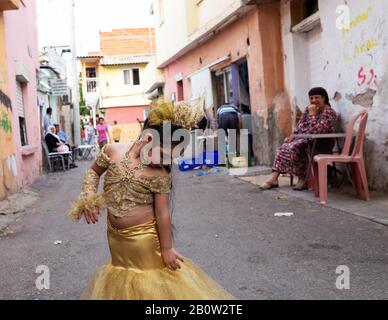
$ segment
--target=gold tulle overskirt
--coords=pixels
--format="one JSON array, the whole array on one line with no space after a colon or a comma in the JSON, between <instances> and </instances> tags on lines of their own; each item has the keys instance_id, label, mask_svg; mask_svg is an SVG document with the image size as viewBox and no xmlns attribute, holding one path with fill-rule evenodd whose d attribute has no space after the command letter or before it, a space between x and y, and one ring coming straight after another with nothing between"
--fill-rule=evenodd
<instances>
[{"instance_id":1,"label":"gold tulle overskirt","mask_svg":"<svg viewBox=\"0 0 388 320\"><path fill-rule=\"evenodd\" d=\"M176 271L169 270L163 262L155 219L150 222L125 229L117 230L108 222L108 240L111 253L111 260L106 264L98 269L92 277L82 296L82 299L105 300L168 300L227 300L236 299L197 266L189 259L184 256L184 262L180 262L181 268Z\"/></svg>"}]
</instances>

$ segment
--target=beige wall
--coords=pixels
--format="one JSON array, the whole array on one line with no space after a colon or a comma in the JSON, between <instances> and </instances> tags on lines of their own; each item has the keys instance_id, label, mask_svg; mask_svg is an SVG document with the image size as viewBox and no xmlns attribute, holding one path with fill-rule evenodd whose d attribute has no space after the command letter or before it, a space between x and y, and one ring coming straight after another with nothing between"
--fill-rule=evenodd
<instances>
[{"instance_id":1,"label":"beige wall","mask_svg":"<svg viewBox=\"0 0 388 320\"><path fill-rule=\"evenodd\" d=\"M148 69L146 64L141 64L137 65L106 66L99 66L100 87L102 99L102 108L118 106L131 106L148 105L149 101L143 97L143 93L147 89L146 84L148 83L147 78L153 75L152 70ZM135 86L131 85L124 85L124 79L123 70L129 69L130 70L135 68L140 69L140 85Z\"/></svg>"},{"instance_id":2,"label":"beige wall","mask_svg":"<svg viewBox=\"0 0 388 320\"><path fill-rule=\"evenodd\" d=\"M185 0L153 0L154 12L156 19L156 27L157 39L156 44L157 60L157 64L159 64L166 60L182 48L183 48L187 40L187 31L186 8ZM163 7L159 5L163 3ZM161 21L160 17L164 17ZM164 9L162 13L162 8Z\"/></svg>"},{"instance_id":3,"label":"beige wall","mask_svg":"<svg viewBox=\"0 0 388 320\"><path fill-rule=\"evenodd\" d=\"M219 21L232 10L233 11L237 9L241 6L241 0L203 0L198 4L197 4L199 16L199 27L211 26L215 24ZM190 1L198 2L198 0L192 0Z\"/></svg>"},{"instance_id":4,"label":"beige wall","mask_svg":"<svg viewBox=\"0 0 388 320\"><path fill-rule=\"evenodd\" d=\"M153 0L154 14L156 18L156 30L157 64L159 65L163 63L189 44L241 7L241 0L203 0L199 2L198 0Z\"/></svg>"}]
</instances>

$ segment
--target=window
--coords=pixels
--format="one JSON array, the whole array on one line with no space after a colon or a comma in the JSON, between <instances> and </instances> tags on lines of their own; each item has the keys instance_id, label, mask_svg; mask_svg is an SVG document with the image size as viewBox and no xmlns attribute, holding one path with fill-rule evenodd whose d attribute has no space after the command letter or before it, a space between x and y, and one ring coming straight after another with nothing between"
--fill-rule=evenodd
<instances>
[{"instance_id":1,"label":"window","mask_svg":"<svg viewBox=\"0 0 388 320\"><path fill-rule=\"evenodd\" d=\"M139 68L136 68L132 69L127 69L123 70L123 77L124 85L133 85L135 86L140 85L140 70Z\"/></svg>"},{"instance_id":2,"label":"window","mask_svg":"<svg viewBox=\"0 0 388 320\"><path fill-rule=\"evenodd\" d=\"M233 84L232 73L230 68L225 69L225 70L218 72L215 73L215 81L216 87L217 103L219 107L223 104L228 103L232 103L233 101Z\"/></svg>"},{"instance_id":3,"label":"window","mask_svg":"<svg viewBox=\"0 0 388 320\"><path fill-rule=\"evenodd\" d=\"M226 93L225 91L226 99L227 103L232 103L233 99L233 87L232 74L231 69L227 68L229 69L225 70L225 87Z\"/></svg>"},{"instance_id":4,"label":"window","mask_svg":"<svg viewBox=\"0 0 388 320\"><path fill-rule=\"evenodd\" d=\"M28 144L27 135L27 131L26 127L25 116L24 96L23 84L17 80L16 84L17 102L17 109L19 121L20 136L21 140L21 145L24 146Z\"/></svg>"},{"instance_id":5,"label":"window","mask_svg":"<svg viewBox=\"0 0 388 320\"><path fill-rule=\"evenodd\" d=\"M26 146L28 143L27 139L27 135L25 119L24 117L19 117L19 126L20 130L21 144L22 146Z\"/></svg>"},{"instance_id":6,"label":"window","mask_svg":"<svg viewBox=\"0 0 388 320\"><path fill-rule=\"evenodd\" d=\"M292 27L298 24L305 19L309 17L315 13L319 10L318 4L318 0L293 0L291 3L291 17Z\"/></svg>"},{"instance_id":7,"label":"window","mask_svg":"<svg viewBox=\"0 0 388 320\"><path fill-rule=\"evenodd\" d=\"M96 68L94 67L87 67L85 71L86 71L86 78L95 78L97 77Z\"/></svg>"},{"instance_id":8,"label":"window","mask_svg":"<svg viewBox=\"0 0 388 320\"><path fill-rule=\"evenodd\" d=\"M177 82L177 97L178 101L180 101L184 100L184 92L183 81L181 80Z\"/></svg>"},{"instance_id":9,"label":"window","mask_svg":"<svg viewBox=\"0 0 388 320\"><path fill-rule=\"evenodd\" d=\"M97 87L98 85L96 80L86 80L87 91L88 93L97 92Z\"/></svg>"},{"instance_id":10,"label":"window","mask_svg":"<svg viewBox=\"0 0 388 320\"><path fill-rule=\"evenodd\" d=\"M132 73L133 85L140 85L140 70L138 69L132 69Z\"/></svg>"},{"instance_id":11,"label":"window","mask_svg":"<svg viewBox=\"0 0 388 320\"><path fill-rule=\"evenodd\" d=\"M66 105L70 104L69 95L63 95L62 98L62 104L65 105Z\"/></svg>"},{"instance_id":12,"label":"window","mask_svg":"<svg viewBox=\"0 0 388 320\"><path fill-rule=\"evenodd\" d=\"M131 84L130 79L130 70L123 70L124 81L124 85L129 85Z\"/></svg>"},{"instance_id":13,"label":"window","mask_svg":"<svg viewBox=\"0 0 388 320\"><path fill-rule=\"evenodd\" d=\"M225 84L224 73L220 72L219 74L218 72L214 74L215 87L216 95L216 99L217 103L216 103L218 107L226 103L225 94Z\"/></svg>"}]
</instances>

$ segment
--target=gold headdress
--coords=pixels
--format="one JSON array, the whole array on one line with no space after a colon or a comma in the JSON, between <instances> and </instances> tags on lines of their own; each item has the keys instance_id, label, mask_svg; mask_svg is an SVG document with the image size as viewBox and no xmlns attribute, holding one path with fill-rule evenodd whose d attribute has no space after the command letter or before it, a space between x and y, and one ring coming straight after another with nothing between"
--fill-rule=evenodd
<instances>
[{"instance_id":1,"label":"gold headdress","mask_svg":"<svg viewBox=\"0 0 388 320\"><path fill-rule=\"evenodd\" d=\"M152 106L148 119L151 125L161 125L165 121L170 121L172 125L182 127L188 129L192 129L205 115L203 106L204 100L202 97L189 102L183 101L174 103L163 99L158 100L156 104Z\"/></svg>"}]
</instances>

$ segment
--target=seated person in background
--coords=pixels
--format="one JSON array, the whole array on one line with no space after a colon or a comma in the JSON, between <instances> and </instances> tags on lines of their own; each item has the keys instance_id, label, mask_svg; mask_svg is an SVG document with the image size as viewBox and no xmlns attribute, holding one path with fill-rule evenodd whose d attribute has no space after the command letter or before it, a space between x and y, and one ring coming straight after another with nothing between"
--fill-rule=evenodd
<instances>
[{"instance_id":1,"label":"seated person in background","mask_svg":"<svg viewBox=\"0 0 388 320\"><path fill-rule=\"evenodd\" d=\"M306 189L307 159L307 148L309 141L308 139L294 138L287 137L276 153L272 174L265 184L260 188L265 189L271 189L279 186L278 181L279 175L285 173L297 176L299 180L293 190L301 190ZM292 134L315 134L334 133L336 128L337 116L336 112L331 108L327 91L323 88L313 88L309 91L310 105L307 107ZM334 146L334 139L319 139L316 147L317 153L331 153Z\"/></svg>"},{"instance_id":2,"label":"seated person in background","mask_svg":"<svg viewBox=\"0 0 388 320\"><path fill-rule=\"evenodd\" d=\"M68 141L69 141L69 138L65 132L60 130L59 124L54 124L56 132L56 134L62 143L66 145L71 152L72 154L72 159L75 159L76 148L75 146L71 146ZM74 167L77 167L74 163L73 161Z\"/></svg>"},{"instance_id":3,"label":"seated person in background","mask_svg":"<svg viewBox=\"0 0 388 320\"><path fill-rule=\"evenodd\" d=\"M54 125L50 125L49 127L48 125L48 132L46 133L45 140L48 147L50 153L57 152L68 152L69 150L67 146L62 143L60 139L56 133L56 129Z\"/></svg>"},{"instance_id":4,"label":"seated person in background","mask_svg":"<svg viewBox=\"0 0 388 320\"><path fill-rule=\"evenodd\" d=\"M45 139L48 149L50 153L59 152L69 152L69 147L62 142L56 133L56 129L54 125L51 125L48 127L48 131L46 135L45 134ZM73 158L71 158L72 163L70 164L70 168L74 168L77 167L74 162ZM66 166L69 159L65 158Z\"/></svg>"}]
</instances>

